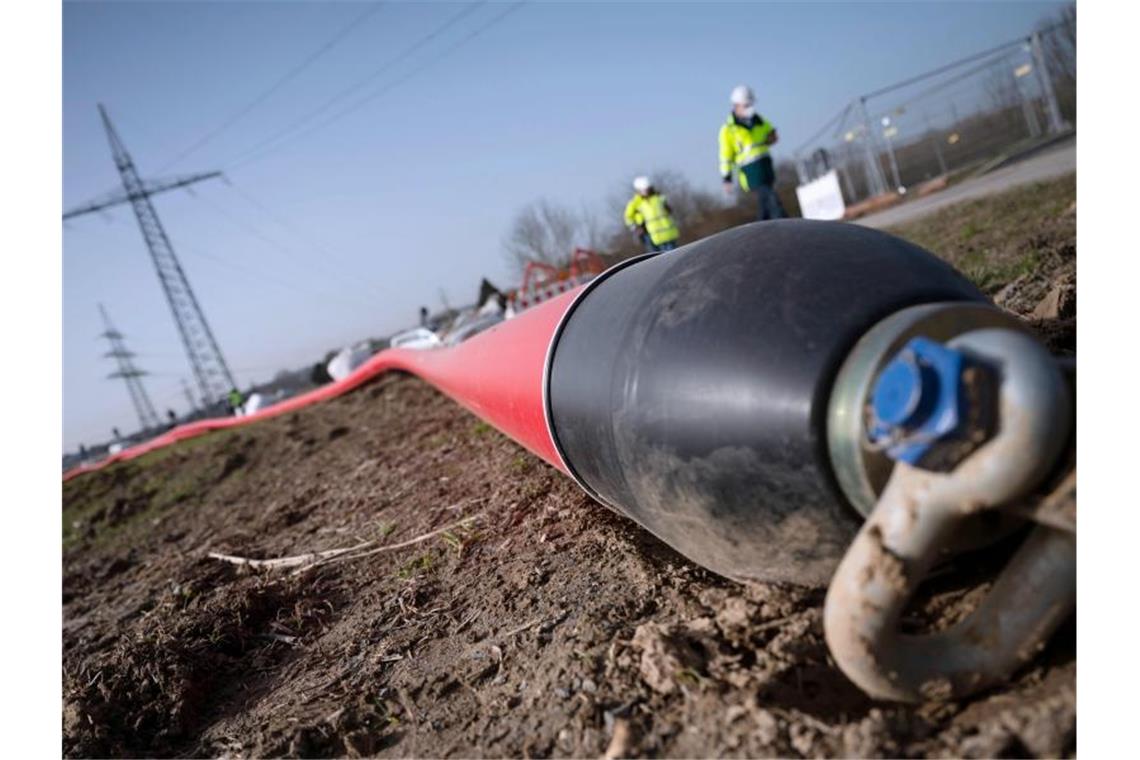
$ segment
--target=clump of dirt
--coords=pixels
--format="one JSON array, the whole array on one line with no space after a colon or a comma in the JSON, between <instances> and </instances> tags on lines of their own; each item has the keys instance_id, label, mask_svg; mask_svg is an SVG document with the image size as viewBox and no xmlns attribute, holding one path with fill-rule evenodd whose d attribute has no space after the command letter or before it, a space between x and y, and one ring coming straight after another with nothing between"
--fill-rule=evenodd
<instances>
[{"instance_id":1,"label":"clump of dirt","mask_svg":"<svg viewBox=\"0 0 1140 760\"><path fill-rule=\"evenodd\" d=\"M736 585L695 566L637 527L590 501L566 478L414 378L392 374L348 396L242 430L213 435L67 482L64 489L63 753L68 756L632 756L1067 756L1075 753L1075 625L1069 626L1005 687L969 700L909 706L873 702L845 679L830 659L821 628L822 590L766 584ZM967 573L933 583L920 613L927 623L953 621L985 592L986 579ZM259 570L208 557L211 552L265 560L363 546L317 566Z\"/></svg>"}]
</instances>

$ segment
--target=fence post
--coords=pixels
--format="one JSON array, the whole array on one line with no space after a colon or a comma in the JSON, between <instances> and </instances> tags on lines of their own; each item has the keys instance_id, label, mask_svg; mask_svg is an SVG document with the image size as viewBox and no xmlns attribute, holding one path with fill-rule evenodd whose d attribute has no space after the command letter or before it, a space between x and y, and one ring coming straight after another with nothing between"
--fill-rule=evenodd
<instances>
[{"instance_id":1,"label":"fence post","mask_svg":"<svg viewBox=\"0 0 1140 760\"><path fill-rule=\"evenodd\" d=\"M893 145L893 141L891 135L884 133L884 139L886 144L890 168L891 167L894 190L900 193L906 192L901 180L899 167ZM890 128L890 120L884 116L882 124L885 128Z\"/></svg>"},{"instance_id":2,"label":"fence post","mask_svg":"<svg viewBox=\"0 0 1140 760\"><path fill-rule=\"evenodd\" d=\"M855 190L850 174L849 164L845 161L842 167L837 170L837 172L844 182L844 187L846 191L846 196L849 203L854 203L856 199Z\"/></svg>"},{"instance_id":3,"label":"fence post","mask_svg":"<svg viewBox=\"0 0 1140 760\"><path fill-rule=\"evenodd\" d=\"M866 106L866 98L861 96L859 100L864 136L863 142L865 167L868 183L872 195L880 195L886 193L886 182L876 155L877 152L872 144L875 133L872 129Z\"/></svg>"},{"instance_id":4,"label":"fence post","mask_svg":"<svg viewBox=\"0 0 1140 760\"><path fill-rule=\"evenodd\" d=\"M1041 134L1041 129L1032 100L1021 85L1015 70L1011 74L1012 82L1019 99L1028 131L1031 138L1038 138Z\"/></svg>"},{"instance_id":5,"label":"fence post","mask_svg":"<svg viewBox=\"0 0 1140 760\"><path fill-rule=\"evenodd\" d=\"M799 185L805 185L808 181L807 174L805 171L804 162L798 151L793 155L793 159Z\"/></svg>"},{"instance_id":6,"label":"fence post","mask_svg":"<svg viewBox=\"0 0 1140 760\"><path fill-rule=\"evenodd\" d=\"M940 131L934 130L928 113L923 113L927 136L932 138L932 142L940 170L940 175L947 175L948 171L941 146L941 136Z\"/></svg>"},{"instance_id":7,"label":"fence post","mask_svg":"<svg viewBox=\"0 0 1140 760\"><path fill-rule=\"evenodd\" d=\"M1054 89L1051 76L1047 68L1041 43L1040 32L1035 30L1030 37L1031 49L1038 81L1045 101L1049 134L1057 134L1067 129L1069 125L1065 122L1061 114Z\"/></svg>"}]
</instances>

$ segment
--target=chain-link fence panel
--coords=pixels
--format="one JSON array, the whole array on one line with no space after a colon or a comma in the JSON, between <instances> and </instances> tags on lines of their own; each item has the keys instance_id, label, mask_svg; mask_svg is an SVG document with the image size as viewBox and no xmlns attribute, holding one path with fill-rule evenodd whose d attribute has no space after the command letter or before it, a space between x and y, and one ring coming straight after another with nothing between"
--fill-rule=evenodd
<instances>
[{"instance_id":1,"label":"chain-link fence panel","mask_svg":"<svg viewBox=\"0 0 1140 760\"><path fill-rule=\"evenodd\" d=\"M1062 17L1062 21L1018 39L858 97L796 149L794 156L797 177L802 185L835 170L846 206L854 213L900 195L939 188L968 172L976 171L1070 132L1076 118L1075 11Z\"/></svg>"}]
</instances>

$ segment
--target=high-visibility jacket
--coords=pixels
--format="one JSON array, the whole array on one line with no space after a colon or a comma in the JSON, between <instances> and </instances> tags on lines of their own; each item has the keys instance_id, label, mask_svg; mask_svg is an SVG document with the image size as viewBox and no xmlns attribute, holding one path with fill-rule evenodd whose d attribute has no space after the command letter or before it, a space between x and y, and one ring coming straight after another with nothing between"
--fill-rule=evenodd
<instances>
[{"instance_id":1,"label":"high-visibility jacket","mask_svg":"<svg viewBox=\"0 0 1140 760\"><path fill-rule=\"evenodd\" d=\"M730 113L726 122L721 128L719 135L720 174L725 181L730 181L733 168L740 169L761 159L770 151L766 141L774 127L756 113L749 124L742 123L735 115ZM751 189L745 171L738 171L738 178L742 188L746 191Z\"/></svg>"},{"instance_id":2,"label":"high-visibility jacket","mask_svg":"<svg viewBox=\"0 0 1140 760\"><path fill-rule=\"evenodd\" d=\"M627 225L633 227L644 226L653 244L657 245L678 240L679 231L672 217L667 208L667 201L666 196L656 193L646 196L636 193L626 206L624 217Z\"/></svg>"}]
</instances>

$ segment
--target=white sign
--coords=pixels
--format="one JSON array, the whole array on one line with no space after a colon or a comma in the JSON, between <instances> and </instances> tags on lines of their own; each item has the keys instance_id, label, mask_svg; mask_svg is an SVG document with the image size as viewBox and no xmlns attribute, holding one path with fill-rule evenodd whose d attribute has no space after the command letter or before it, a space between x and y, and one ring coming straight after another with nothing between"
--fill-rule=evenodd
<instances>
[{"instance_id":1,"label":"white sign","mask_svg":"<svg viewBox=\"0 0 1140 760\"><path fill-rule=\"evenodd\" d=\"M836 220L844 218L845 206L837 172L833 169L818 179L797 187L796 191L801 209L802 216L807 219L826 220Z\"/></svg>"}]
</instances>

